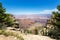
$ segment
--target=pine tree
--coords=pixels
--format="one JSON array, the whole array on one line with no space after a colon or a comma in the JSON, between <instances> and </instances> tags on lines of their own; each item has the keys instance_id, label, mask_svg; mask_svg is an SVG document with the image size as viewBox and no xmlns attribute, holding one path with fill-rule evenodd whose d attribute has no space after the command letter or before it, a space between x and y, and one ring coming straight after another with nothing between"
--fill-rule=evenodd
<instances>
[{"instance_id":1,"label":"pine tree","mask_svg":"<svg viewBox=\"0 0 60 40\"><path fill-rule=\"evenodd\" d=\"M13 23L13 19L9 17L12 15L6 13L6 12L5 8L2 7L2 3L0 3L0 29L5 28L5 26L11 25Z\"/></svg>"},{"instance_id":2,"label":"pine tree","mask_svg":"<svg viewBox=\"0 0 60 40\"><path fill-rule=\"evenodd\" d=\"M52 30L50 30L47 28L48 29L48 36L49 36L56 39L60 39L60 13L59 12L60 12L60 5L59 6L57 6L58 12L52 12L52 16L51 19L49 20L51 22L49 23L50 25L49 28ZM52 27L51 25L53 25ZM51 27L51 28L50 27ZM53 29L52 29L53 28Z\"/></svg>"}]
</instances>

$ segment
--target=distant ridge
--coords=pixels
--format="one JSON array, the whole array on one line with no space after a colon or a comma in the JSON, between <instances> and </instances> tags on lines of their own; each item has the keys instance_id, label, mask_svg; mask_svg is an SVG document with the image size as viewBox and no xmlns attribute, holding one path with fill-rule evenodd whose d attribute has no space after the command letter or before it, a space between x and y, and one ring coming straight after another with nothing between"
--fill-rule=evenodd
<instances>
[{"instance_id":1,"label":"distant ridge","mask_svg":"<svg viewBox=\"0 0 60 40\"><path fill-rule=\"evenodd\" d=\"M14 16L18 19L23 18L50 18L51 16L51 14L34 14L30 15L16 15Z\"/></svg>"}]
</instances>

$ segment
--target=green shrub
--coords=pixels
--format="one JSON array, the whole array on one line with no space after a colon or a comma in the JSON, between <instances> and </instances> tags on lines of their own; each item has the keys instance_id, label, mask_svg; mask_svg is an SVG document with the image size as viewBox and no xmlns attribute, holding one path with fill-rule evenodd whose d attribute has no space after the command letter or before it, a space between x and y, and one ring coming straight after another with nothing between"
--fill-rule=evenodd
<instances>
[{"instance_id":1,"label":"green shrub","mask_svg":"<svg viewBox=\"0 0 60 40\"><path fill-rule=\"evenodd\" d=\"M10 36L8 35L10 34L4 31L4 30L0 30L0 35Z\"/></svg>"},{"instance_id":2,"label":"green shrub","mask_svg":"<svg viewBox=\"0 0 60 40\"><path fill-rule=\"evenodd\" d=\"M20 36L19 40L20 38L20 40L24 40L22 36Z\"/></svg>"},{"instance_id":3,"label":"green shrub","mask_svg":"<svg viewBox=\"0 0 60 40\"><path fill-rule=\"evenodd\" d=\"M18 38L16 39L23 40L24 40L22 36L19 36L19 35L12 32L7 32L4 30L0 30L0 35L9 36L13 36Z\"/></svg>"},{"instance_id":4,"label":"green shrub","mask_svg":"<svg viewBox=\"0 0 60 40\"><path fill-rule=\"evenodd\" d=\"M12 32L8 32L10 36L13 36L16 35Z\"/></svg>"},{"instance_id":5,"label":"green shrub","mask_svg":"<svg viewBox=\"0 0 60 40\"><path fill-rule=\"evenodd\" d=\"M2 34L2 30L0 30L0 36Z\"/></svg>"},{"instance_id":6,"label":"green shrub","mask_svg":"<svg viewBox=\"0 0 60 40\"><path fill-rule=\"evenodd\" d=\"M38 34L38 29L36 29L34 30L36 35Z\"/></svg>"}]
</instances>

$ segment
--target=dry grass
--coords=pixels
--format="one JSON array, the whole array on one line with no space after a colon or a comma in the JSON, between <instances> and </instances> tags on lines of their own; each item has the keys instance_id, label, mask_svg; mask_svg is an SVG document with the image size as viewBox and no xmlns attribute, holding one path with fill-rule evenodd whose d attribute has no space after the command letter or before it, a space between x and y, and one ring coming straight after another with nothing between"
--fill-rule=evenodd
<instances>
[{"instance_id":1,"label":"dry grass","mask_svg":"<svg viewBox=\"0 0 60 40\"><path fill-rule=\"evenodd\" d=\"M16 34L12 32L8 32L4 30L0 30L0 35L9 36L13 36L20 40L24 40L22 37L17 34Z\"/></svg>"}]
</instances>

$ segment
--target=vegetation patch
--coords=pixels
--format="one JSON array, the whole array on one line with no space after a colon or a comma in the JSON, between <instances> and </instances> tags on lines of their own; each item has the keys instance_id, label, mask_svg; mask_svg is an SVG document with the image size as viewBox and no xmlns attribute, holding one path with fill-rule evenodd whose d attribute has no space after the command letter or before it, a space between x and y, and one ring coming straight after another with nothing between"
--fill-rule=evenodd
<instances>
[{"instance_id":1,"label":"vegetation patch","mask_svg":"<svg viewBox=\"0 0 60 40\"><path fill-rule=\"evenodd\" d=\"M19 36L19 35L12 32L7 32L4 30L0 30L0 35L9 36L13 36L20 40L24 40L22 36Z\"/></svg>"}]
</instances>

